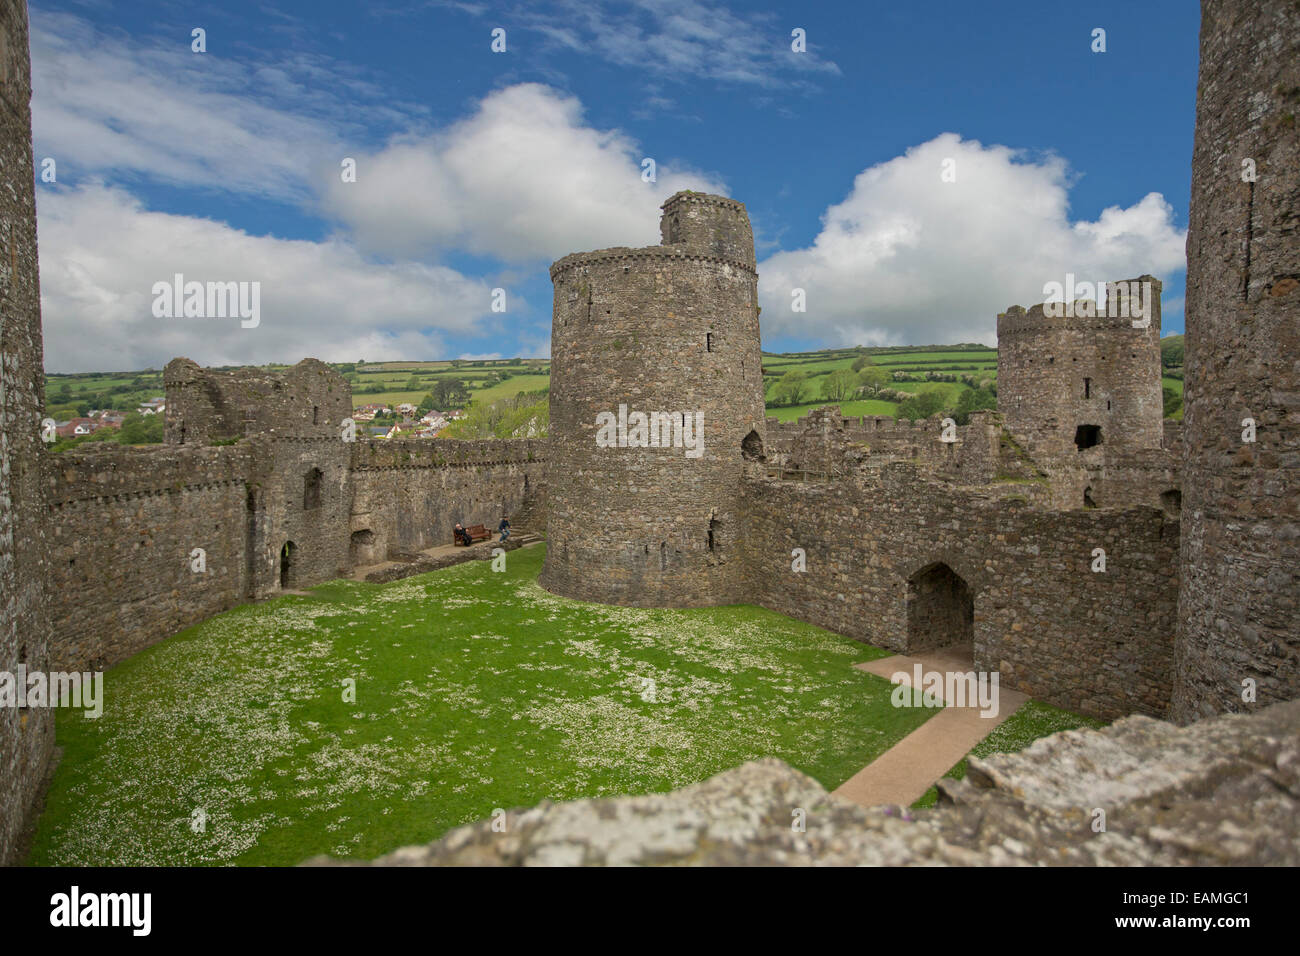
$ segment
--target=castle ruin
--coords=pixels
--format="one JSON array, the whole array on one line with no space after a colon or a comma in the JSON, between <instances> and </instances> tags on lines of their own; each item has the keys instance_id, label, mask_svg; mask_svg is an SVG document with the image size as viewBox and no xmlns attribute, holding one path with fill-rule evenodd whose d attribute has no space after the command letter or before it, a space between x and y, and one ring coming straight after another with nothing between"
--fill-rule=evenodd
<instances>
[{"instance_id":1,"label":"castle ruin","mask_svg":"<svg viewBox=\"0 0 1300 956\"><path fill-rule=\"evenodd\" d=\"M968 640L977 669L1000 671L1004 685L1070 709L1107 718L1134 713L1188 720L1300 698L1300 513L1294 478L1300 467L1300 246L1296 243L1300 16L1290 0L1204 1L1188 274L1188 406L1186 429L1161 421L1158 306L1145 327L1107 317L1055 318L1040 306L999 316L999 411L972 414L969 425L846 418L828 408L788 426L764 418L753 240L743 204L721 197L681 192L664 204L660 246L570 255L554 264L553 374L549 441L420 442L344 440L340 429L352 403L346 381L311 358L282 373L208 371L182 358L167 366L167 444L157 449L89 448L51 457L40 440L43 380L25 3L5 0L0 3L0 92L5 170L0 268L0 669L101 669L237 603L313 584L448 540L452 521L486 522L521 510L550 537L541 584L567 597L649 607L751 602L899 652ZM0 862L13 862L52 758L53 712L37 708L0 711ZM636 413L685 438L672 415L702 415L704 449L626 442ZM601 414L614 415L621 441L600 443ZM1241 159L1254 158L1260 179L1242 181ZM187 558L202 547L207 570L197 575ZM1242 441L1243 418L1257 423L1256 441ZM1257 683L1257 699L1242 700L1245 678Z\"/></svg>"}]
</instances>

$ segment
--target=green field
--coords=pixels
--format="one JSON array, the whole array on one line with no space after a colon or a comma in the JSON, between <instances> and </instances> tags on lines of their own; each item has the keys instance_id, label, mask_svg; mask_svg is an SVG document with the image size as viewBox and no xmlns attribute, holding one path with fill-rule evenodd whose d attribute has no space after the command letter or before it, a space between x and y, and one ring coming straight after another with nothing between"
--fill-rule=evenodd
<instances>
[{"instance_id":1,"label":"green field","mask_svg":"<svg viewBox=\"0 0 1300 956\"><path fill-rule=\"evenodd\" d=\"M72 710L58 714L57 737L63 750L29 862L39 865L116 865L293 864L320 853L363 859L436 838L451 827L540 801L667 791L760 757L778 756L833 789L926 720L934 710L892 707L890 683L851 666L886 653L770 611L748 606L687 610L647 610L587 604L552 596L535 583L544 552L539 545L510 553L505 574L477 561L382 586L342 581L226 612L136 655L106 674L104 714L97 721ZM343 699L347 680L355 680L355 701Z\"/></svg>"},{"instance_id":2,"label":"green field","mask_svg":"<svg viewBox=\"0 0 1300 956\"><path fill-rule=\"evenodd\" d=\"M843 416L893 416L897 407L895 403L875 400L855 400L838 403ZM793 421L805 416L810 412L827 404L824 400L795 406L768 407L765 415L784 421Z\"/></svg>"},{"instance_id":3,"label":"green field","mask_svg":"<svg viewBox=\"0 0 1300 956\"><path fill-rule=\"evenodd\" d=\"M827 374L849 367L865 353L874 365L887 371L921 375L930 372L997 380L997 351L983 346L966 347L831 349L816 352L762 355L768 415L790 422L829 402L823 396ZM511 360L395 362L334 365L353 381L353 405L380 403L392 406L405 402L418 405L440 379L458 379L467 384L472 402L488 403L520 393L547 390L551 376L542 373L549 365L549 359L526 359L513 366ZM162 394L161 372L47 377L47 402L53 407L55 395L71 395L74 402L100 398L106 389L123 389L127 393L111 397L110 407L131 408L145 399ZM781 374L797 369L809 375L805 400L799 406L778 406L772 399ZM962 393L971 387L964 382L890 381L886 387L908 394L936 388L944 394L948 409L955 408ZM841 403L844 415L895 415L899 406L893 401L856 399ZM1182 380L1164 377L1163 384L1182 392ZM512 377L496 382L495 374L504 371ZM148 383L137 388L131 384L138 381ZM418 387L409 387L414 374ZM364 390L379 385L380 392Z\"/></svg>"}]
</instances>

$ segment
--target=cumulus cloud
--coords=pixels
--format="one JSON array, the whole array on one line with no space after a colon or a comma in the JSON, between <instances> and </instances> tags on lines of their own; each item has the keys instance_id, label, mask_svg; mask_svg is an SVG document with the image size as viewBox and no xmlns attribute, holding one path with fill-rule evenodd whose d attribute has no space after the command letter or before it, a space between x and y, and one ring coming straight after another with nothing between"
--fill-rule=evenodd
<instances>
[{"instance_id":1,"label":"cumulus cloud","mask_svg":"<svg viewBox=\"0 0 1300 956\"><path fill-rule=\"evenodd\" d=\"M377 360L435 356L445 353L443 335L469 332L490 313L490 283L466 277L446 267L410 262L370 263L352 244L340 239L318 242L254 236L209 219L152 212L122 189L92 183L77 189L42 190L39 196L42 300L47 368L64 371L160 367L174 356L185 355L205 365L261 364L272 361L295 361L308 355L327 361ZM152 312L154 282L170 281L175 272L192 281L256 281L261 283L260 326L241 329L238 319L156 318Z\"/></svg>"},{"instance_id":2,"label":"cumulus cloud","mask_svg":"<svg viewBox=\"0 0 1300 956\"><path fill-rule=\"evenodd\" d=\"M342 156L334 130L343 111L335 90L361 96L365 86L347 82L347 68L319 63L306 56L252 65L215 54L195 55L185 42L153 43L106 34L73 15L32 14L33 124L36 149L74 167L81 175L135 176L173 185L196 186L298 203L311 196L310 183L326 160Z\"/></svg>"},{"instance_id":3,"label":"cumulus cloud","mask_svg":"<svg viewBox=\"0 0 1300 956\"><path fill-rule=\"evenodd\" d=\"M345 183L337 176L323 196L322 211L343 224L363 247L388 255L411 255L454 248L514 261L558 257L569 252L616 245L644 245L658 243L658 205L681 188L721 193L726 187L716 179L655 156L656 182L642 181L644 153L630 137L617 130L597 130L585 124L579 100L540 84L520 84L493 92L466 118L430 136L398 139L373 155L357 157L357 182Z\"/></svg>"},{"instance_id":4,"label":"cumulus cloud","mask_svg":"<svg viewBox=\"0 0 1300 956\"><path fill-rule=\"evenodd\" d=\"M1174 227L1172 206L1155 192L1131 206L1106 208L1095 222L1069 220L1070 173L1063 159L1052 157L1031 161L1018 151L946 133L858 174L846 199L824 212L821 231L809 247L776 253L759 264L764 333L768 336L788 334L832 344L905 344L995 340L995 315L1011 304L1031 305L1044 300L1043 285L1073 272L1079 280L1120 279L1150 273L1158 277L1185 266L1185 231ZM807 313L792 313L792 288L806 291ZM953 160L954 182L941 179L946 160Z\"/></svg>"}]
</instances>

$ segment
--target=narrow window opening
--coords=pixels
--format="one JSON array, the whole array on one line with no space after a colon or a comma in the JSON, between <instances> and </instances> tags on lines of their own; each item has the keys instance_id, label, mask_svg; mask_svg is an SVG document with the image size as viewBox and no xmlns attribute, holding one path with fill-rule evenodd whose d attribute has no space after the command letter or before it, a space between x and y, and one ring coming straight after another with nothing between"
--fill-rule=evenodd
<instances>
[{"instance_id":1,"label":"narrow window opening","mask_svg":"<svg viewBox=\"0 0 1300 956\"><path fill-rule=\"evenodd\" d=\"M713 346L713 333L709 332L710 333L706 333L706 352L713 352L712 344Z\"/></svg>"},{"instance_id":2,"label":"narrow window opening","mask_svg":"<svg viewBox=\"0 0 1300 956\"><path fill-rule=\"evenodd\" d=\"M313 406L312 413L312 425L319 425L319 406Z\"/></svg>"},{"instance_id":3,"label":"narrow window opening","mask_svg":"<svg viewBox=\"0 0 1300 956\"><path fill-rule=\"evenodd\" d=\"M320 469L314 468L304 476L304 487L303 510L311 510L319 508L321 499L321 487L323 475Z\"/></svg>"},{"instance_id":4,"label":"narrow window opening","mask_svg":"<svg viewBox=\"0 0 1300 956\"><path fill-rule=\"evenodd\" d=\"M1083 495L1084 508L1096 508L1095 502L1092 496L1092 490L1091 485L1085 488Z\"/></svg>"},{"instance_id":5,"label":"narrow window opening","mask_svg":"<svg viewBox=\"0 0 1300 956\"><path fill-rule=\"evenodd\" d=\"M1089 399L1091 396L1091 379L1086 377L1084 378L1085 390L1085 399Z\"/></svg>"}]
</instances>

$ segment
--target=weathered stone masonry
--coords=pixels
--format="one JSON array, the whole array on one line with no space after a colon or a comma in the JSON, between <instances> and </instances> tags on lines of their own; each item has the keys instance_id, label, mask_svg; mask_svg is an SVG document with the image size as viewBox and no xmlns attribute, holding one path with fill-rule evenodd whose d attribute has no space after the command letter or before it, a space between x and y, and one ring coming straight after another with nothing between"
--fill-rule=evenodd
<instances>
[{"instance_id":1,"label":"weathered stone masonry","mask_svg":"<svg viewBox=\"0 0 1300 956\"><path fill-rule=\"evenodd\" d=\"M540 583L550 591L580 599L641 606L695 606L743 601L738 486L745 440L762 445L764 410L753 241L744 205L727 198L684 192L663 204L662 245L640 249L620 248L568 256L553 264L554 306L550 400L550 466L561 479L551 482L547 553ZM618 412L621 405L631 412L694 416L702 413L704 456L688 457L682 447L600 447L597 442L597 415Z\"/></svg>"},{"instance_id":2,"label":"weathered stone masonry","mask_svg":"<svg viewBox=\"0 0 1300 956\"><path fill-rule=\"evenodd\" d=\"M58 594L47 590L47 513L42 496L40 424L44 385L30 105L31 94L27 10L22 0L3 0L0 5L0 164L4 184L0 189L0 671L13 672L19 663L44 671L49 661L48 622L51 602ZM0 708L0 864L11 862L18 849L18 839L30 816L53 751L53 715L47 708Z\"/></svg>"},{"instance_id":3,"label":"weathered stone masonry","mask_svg":"<svg viewBox=\"0 0 1300 956\"><path fill-rule=\"evenodd\" d=\"M1183 576L1173 715L1184 721L1219 712L1254 709L1243 697L1245 680L1256 682L1259 705L1300 696L1300 400L1300 76L1300 4L1296 0L1204 1L1202 11L1199 88L1187 248L1185 444L1187 481L1183 510ZM1256 421L1256 442L1242 442L1243 419ZM1244 161L1254 163L1256 182L1244 181Z\"/></svg>"},{"instance_id":4,"label":"weathered stone masonry","mask_svg":"<svg viewBox=\"0 0 1300 956\"><path fill-rule=\"evenodd\" d=\"M449 543L456 520L491 525L507 514L516 527L545 522L545 445L536 441L343 441L340 423L351 410L350 388L339 375L311 358L281 374L249 370L211 372L180 358L168 365L168 438L175 443L148 449L90 445L48 458L53 550L51 572L52 593L65 596L52 630L51 666L64 671L107 668L190 625L244 602L349 574L352 569ZM270 396L278 414L229 412L242 397ZM194 549L203 549L204 571L194 571ZM235 442L211 448L209 441Z\"/></svg>"},{"instance_id":5,"label":"weathered stone masonry","mask_svg":"<svg viewBox=\"0 0 1300 956\"><path fill-rule=\"evenodd\" d=\"M999 672L1002 684L1067 709L1109 718L1133 712L1162 716L1169 702L1177 588L1178 527L1155 508L1055 512L995 494L959 493L902 462L859 471L852 481L806 483L754 477L744 480L745 548L749 561L751 600L766 607L900 653L912 653L967 640L973 643L976 669ZM957 625L961 603L950 591L929 611L940 619L929 623L915 612L935 580L953 581L966 588L971 628L965 635ZM1107 551L1107 571L1092 572L1093 548ZM793 548L804 549L807 571L794 571Z\"/></svg>"}]
</instances>

